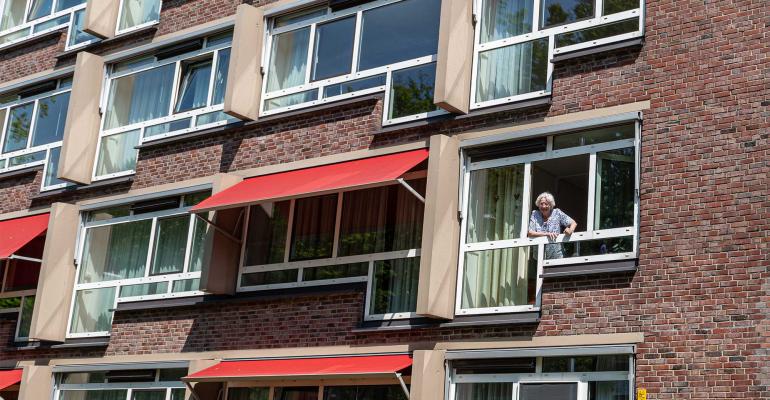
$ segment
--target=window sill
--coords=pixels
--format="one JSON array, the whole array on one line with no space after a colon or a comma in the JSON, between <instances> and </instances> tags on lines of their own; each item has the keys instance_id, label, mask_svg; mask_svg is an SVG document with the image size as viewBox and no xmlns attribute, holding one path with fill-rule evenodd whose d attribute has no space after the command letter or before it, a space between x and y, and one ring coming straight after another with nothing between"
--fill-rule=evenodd
<instances>
[{"instance_id":1,"label":"window sill","mask_svg":"<svg viewBox=\"0 0 770 400\"><path fill-rule=\"evenodd\" d=\"M22 176L35 174L39 171L42 171L44 167L43 165L38 165L16 170L10 171L4 173L0 173L0 180L15 178Z\"/></svg>"},{"instance_id":2,"label":"window sill","mask_svg":"<svg viewBox=\"0 0 770 400\"><path fill-rule=\"evenodd\" d=\"M17 49L23 46L28 46L33 43L47 39L61 34L67 30L68 24L67 27L63 27L47 32L36 35L32 35L18 42L13 43L4 47L0 46L0 52L6 52Z\"/></svg>"},{"instance_id":3,"label":"window sill","mask_svg":"<svg viewBox=\"0 0 770 400\"><path fill-rule=\"evenodd\" d=\"M121 41L127 38L138 36L151 32L157 31L157 24L139 29L106 39L94 41L94 42L83 46L61 52L54 55L55 58L60 59L69 57L81 51L94 48L100 45L109 44Z\"/></svg>"},{"instance_id":4,"label":"window sill","mask_svg":"<svg viewBox=\"0 0 770 400\"><path fill-rule=\"evenodd\" d=\"M632 39L619 42L611 43L594 47L556 55L550 61L555 64L565 61L585 56L601 53L618 49L642 46L644 43L644 38L642 37Z\"/></svg>"},{"instance_id":5,"label":"window sill","mask_svg":"<svg viewBox=\"0 0 770 400\"><path fill-rule=\"evenodd\" d=\"M449 321L439 321L429 318L417 318L406 320L376 321L366 321L358 328L352 331L358 333L392 331L432 328L456 328L486 326L522 324L537 324L540 320L540 313L537 311L500 314L465 316L458 316Z\"/></svg>"},{"instance_id":6,"label":"window sill","mask_svg":"<svg viewBox=\"0 0 770 400\"><path fill-rule=\"evenodd\" d=\"M607 273L619 273L636 271L638 266L638 259L632 259L632 260L610 261L587 263L572 264L555 266L545 267L542 276L545 279L587 275Z\"/></svg>"},{"instance_id":7,"label":"window sill","mask_svg":"<svg viewBox=\"0 0 770 400\"><path fill-rule=\"evenodd\" d=\"M100 188L107 186L113 186L125 184L133 182L133 176L124 176L121 177L103 180L94 182L88 185L73 185L58 189L51 190L39 193L39 194L31 197L32 200L36 200L45 199L65 194L74 193Z\"/></svg>"},{"instance_id":8,"label":"window sill","mask_svg":"<svg viewBox=\"0 0 770 400\"><path fill-rule=\"evenodd\" d=\"M14 345L16 350L20 351L24 351L46 349L80 348L99 347L106 347L109 343L109 337L96 337L92 338L66 339L64 342L35 341L23 342L15 342Z\"/></svg>"}]
</instances>

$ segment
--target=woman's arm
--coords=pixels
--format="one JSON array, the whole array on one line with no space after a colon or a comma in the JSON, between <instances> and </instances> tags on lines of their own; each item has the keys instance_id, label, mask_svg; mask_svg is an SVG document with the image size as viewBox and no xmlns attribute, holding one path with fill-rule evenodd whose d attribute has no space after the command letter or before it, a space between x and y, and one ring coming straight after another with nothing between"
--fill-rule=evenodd
<instances>
[{"instance_id":1,"label":"woman's arm","mask_svg":"<svg viewBox=\"0 0 770 400\"><path fill-rule=\"evenodd\" d=\"M547 237L552 240L553 240L557 238L559 234L554 232L542 232L530 230L528 232L528 237L532 238L541 237Z\"/></svg>"}]
</instances>

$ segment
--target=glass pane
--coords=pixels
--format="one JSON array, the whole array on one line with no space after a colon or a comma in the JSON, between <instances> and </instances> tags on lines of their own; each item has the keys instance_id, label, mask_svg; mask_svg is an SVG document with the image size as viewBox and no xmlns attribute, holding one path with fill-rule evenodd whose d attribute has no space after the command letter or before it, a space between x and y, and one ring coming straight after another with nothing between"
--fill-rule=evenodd
<instances>
[{"instance_id":1,"label":"glass pane","mask_svg":"<svg viewBox=\"0 0 770 400\"><path fill-rule=\"evenodd\" d=\"M603 5L603 10L602 15L608 15L624 11L635 9L640 7L640 2L637 0L604 0Z\"/></svg>"},{"instance_id":2,"label":"glass pane","mask_svg":"<svg viewBox=\"0 0 770 400\"><path fill-rule=\"evenodd\" d=\"M66 182L57 178L58 171L58 167L60 156L61 147L57 147L51 149L46 170L45 180L44 183L44 187L48 187L56 185L66 184Z\"/></svg>"},{"instance_id":3,"label":"glass pane","mask_svg":"<svg viewBox=\"0 0 770 400\"><path fill-rule=\"evenodd\" d=\"M57 2L56 11L61 11L82 4L86 2L86 0L58 0Z\"/></svg>"},{"instance_id":4,"label":"glass pane","mask_svg":"<svg viewBox=\"0 0 770 400\"><path fill-rule=\"evenodd\" d=\"M29 35L30 33L29 27L3 36L0 36L0 45L8 43L25 37Z\"/></svg>"},{"instance_id":5,"label":"glass pane","mask_svg":"<svg viewBox=\"0 0 770 400\"><path fill-rule=\"evenodd\" d=\"M392 119L429 112L439 109L434 103L434 94L436 63L423 65L392 72L391 83L389 115L391 120Z\"/></svg>"},{"instance_id":6,"label":"glass pane","mask_svg":"<svg viewBox=\"0 0 770 400\"><path fill-rule=\"evenodd\" d=\"M231 52L230 48L219 51L216 71L212 101L211 105L222 104L224 101L225 93L229 70L229 65Z\"/></svg>"},{"instance_id":7,"label":"glass pane","mask_svg":"<svg viewBox=\"0 0 770 400\"><path fill-rule=\"evenodd\" d=\"M177 293L195 291L199 290L200 285L200 281L199 277L194 279L181 280L173 282L172 292Z\"/></svg>"},{"instance_id":8,"label":"glass pane","mask_svg":"<svg viewBox=\"0 0 770 400\"><path fill-rule=\"evenodd\" d=\"M91 228L87 230L84 247L82 264L78 283L87 283L143 277L145 273L145 268L152 224L151 220L138 221Z\"/></svg>"},{"instance_id":9,"label":"glass pane","mask_svg":"<svg viewBox=\"0 0 770 400\"><path fill-rule=\"evenodd\" d=\"M541 27L545 28L591 18L594 16L594 4L593 0L542 0L542 14Z\"/></svg>"},{"instance_id":10,"label":"glass pane","mask_svg":"<svg viewBox=\"0 0 770 400\"><path fill-rule=\"evenodd\" d=\"M597 255L624 253L633 252L633 236L627 237L613 238L590 240L575 242L570 242L562 243L562 250L554 255L550 255L546 250L546 259L578 257L583 257ZM551 246L559 246L559 244L548 245Z\"/></svg>"},{"instance_id":11,"label":"glass pane","mask_svg":"<svg viewBox=\"0 0 770 400\"><path fill-rule=\"evenodd\" d=\"M325 15L327 12L327 7L324 6L322 7L311 8L294 12L276 17L274 21L274 27L276 28L293 24L308 20Z\"/></svg>"},{"instance_id":12,"label":"glass pane","mask_svg":"<svg viewBox=\"0 0 770 400\"><path fill-rule=\"evenodd\" d=\"M70 373L62 373L60 379L60 384L75 384L98 383L105 383L107 378L105 372L72 372Z\"/></svg>"},{"instance_id":13,"label":"glass pane","mask_svg":"<svg viewBox=\"0 0 770 400\"><path fill-rule=\"evenodd\" d=\"M327 86L324 87L324 98L347 94L362 90L383 86L386 84L386 75L384 74L374 76Z\"/></svg>"},{"instance_id":14,"label":"glass pane","mask_svg":"<svg viewBox=\"0 0 770 400\"><path fill-rule=\"evenodd\" d=\"M195 125L197 127L218 122L227 120L229 124L230 123L239 121L239 119L231 116L221 111L217 111L209 113L202 114L197 117Z\"/></svg>"},{"instance_id":15,"label":"glass pane","mask_svg":"<svg viewBox=\"0 0 770 400\"><path fill-rule=\"evenodd\" d=\"M133 390L131 400L166 400L166 389L158 389L154 390Z\"/></svg>"},{"instance_id":16,"label":"glass pane","mask_svg":"<svg viewBox=\"0 0 770 400\"><path fill-rule=\"evenodd\" d=\"M174 81L175 63L162 66L111 80L110 94L105 117L105 129L111 129L130 124L138 123L168 115Z\"/></svg>"},{"instance_id":17,"label":"glass pane","mask_svg":"<svg viewBox=\"0 0 770 400\"><path fill-rule=\"evenodd\" d=\"M276 387L275 390L273 400L317 400L319 391L317 386L312 386L310 387L288 387L284 388L280 387Z\"/></svg>"},{"instance_id":18,"label":"glass pane","mask_svg":"<svg viewBox=\"0 0 770 400\"><path fill-rule=\"evenodd\" d=\"M398 385L368 385L364 386L324 386L324 400L407 400L402 388Z\"/></svg>"},{"instance_id":19,"label":"glass pane","mask_svg":"<svg viewBox=\"0 0 770 400\"><path fill-rule=\"evenodd\" d=\"M87 222L100 221L116 218L123 217L130 215L131 207L127 205L125 205L93 211L87 214Z\"/></svg>"},{"instance_id":20,"label":"glass pane","mask_svg":"<svg viewBox=\"0 0 770 400\"><path fill-rule=\"evenodd\" d=\"M70 15L64 15L38 24L33 27L33 33L37 33L53 28L65 25L70 22Z\"/></svg>"},{"instance_id":21,"label":"glass pane","mask_svg":"<svg viewBox=\"0 0 770 400\"><path fill-rule=\"evenodd\" d=\"M481 26L481 32L480 39L482 43L512 37L531 32L532 31L533 7L534 0L485 0L482 7Z\"/></svg>"},{"instance_id":22,"label":"glass pane","mask_svg":"<svg viewBox=\"0 0 770 400\"><path fill-rule=\"evenodd\" d=\"M629 369L629 355L625 354L619 354L621 355L575 356L544 357L542 360L542 372L547 373L590 372L627 372Z\"/></svg>"},{"instance_id":23,"label":"glass pane","mask_svg":"<svg viewBox=\"0 0 770 400\"><path fill-rule=\"evenodd\" d=\"M331 257L335 228L337 204L337 194L297 199L295 203L291 248L289 261L305 260Z\"/></svg>"},{"instance_id":24,"label":"glass pane","mask_svg":"<svg viewBox=\"0 0 770 400\"><path fill-rule=\"evenodd\" d=\"M461 305L463 309L533 305L535 303L536 295L537 269L537 246L523 247L470 252L466 252L463 273L462 296Z\"/></svg>"},{"instance_id":25,"label":"glass pane","mask_svg":"<svg viewBox=\"0 0 770 400\"><path fill-rule=\"evenodd\" d=\"M159 20L160 4L160 0L123 0L123 6L121 12L121 16L119 30L122 30L143 24Z\"/></svg>"},{"instance_id":26,"label":"glass pane","mask_svg":"<svg viewBox=\"0 0 770 400\"><path fill-rule=\"evenodd\" d=\"M452 362L456 374L513 374L536 373L536 359L533 357L518 357L516 358L471 359L465 360L456 360Z\"/></svg>"},{"instance_id":27,"label":"glass pane","mask_svg":"<svg viewBox=\"0 0 770 400\"><path fill-rule=\"evenodd\" d=\"M11 297L7 298L0 298L0 310L12 309L21 307L22 302L22 298L20 297ZM1 270L0 270L1 273L3 271Z\"/></svg>"},{"instance_id":28,"label":"glass pane","mask_svg":"<svg viewBox=\"0 0 770 400\"><path fill-rule=\"evenodd\" d=\"M178 98L175 110L177 112L182 112L207 106L209 85L211 79L212 59L194 62L185 62L182 66L182 72Z\"/></svg>"},{"instance_id":29,"label":"glass pane","mask_svg":"<svg viewBox=\"0 0 770 400\"><path fill-rule=\"evenodd\" d=\"M26 149L29 135L32 118L34 103L30 103L11 108L6 129L6 133L5 142L3 148L3 153Z\"/></svg>"},{"instance_id":30,"label":"glass pane","mask_svg":"<svg viewBox=\"0 0 770 400\"><path fill-rule=\"evenodd\" d=\"M365 262L363 263L345 264L339 265L325 266L310 268L304 268L302 281L311 281L335 279L354 277L366 277L368 274L369 264Z\"/></svg>"},{"instance_id":31,"label":"glass pane","mask_svg":"<svg viewBox=\"0 0 770 400\"><path fill-rule=\"evenodd\" d=\"M7 292L38 289L37 288L41 267L41 263L31 261L16 259L12 259L8 264L8 269L5 278L5 286L4 290Z\"/></svg>"},{"instance_id":32,"label":"glass pane","mask_svg":"<svg viewBox=\"0 0 770 400\"><path fill-rule=\"evenodd\" d=\"M70 96L70 91L39 100L35 127L32 142L32 147L56 142L62 140L66 121L68 107Z\"/></svg>"},{"instance_id":33,"label":"glass pane","mask_svg":"<svg viewBox=\"0 0 770 400\"><path fill-rule=\"evenodd\" d=\"M265 110L267 111L296 105L313 101L318 99L318 90L315 89L298 93L274 98L266 100Z\"/></svg>"},{"instance_id":34,"label":"glass pane","mask_svg":"<svg viewBox=\"0 0 770 400\"><path fill-rule=\"evenodd\" d=\"M372 294L369 315L414 312L416 308L420 257L393 260L380 261L374 262L374 275L372 285Z\"/></svg>"},{"instance_id":35,"label":"glass pane","mask_svg":"<svg viewBox=\"0 0 770 400\"><path fill-rule=\"evenodd\" d=\"M45 151L41 151L34 153L26 154L10 158L8 163L8 167L20 166L21 165L28 164L45 160L47 152Z\"/></svg>"},{"instance_id":36,"label":"glass pane","mask_svg":"<svg viewBox=\"0 0 770 400\"><path fill-rule=\"evenodd\" d=\"M28 338L30 331L35 300L35 296L29 296L24 298L23 304L20 312L18 325L18 338Z\"/></svg>"},{"instance_id":37,"label":"glass pane","mask_svg":"<svg viewBox=\"0 0 770 400\"><path fill-rule=\"evenodd\" d=\"M513 383L501 382L503 383L458 383L456 386L456 400L510 400L514 397L512 393L513 387Z\"/></svg>"},{"instance_id":38,"label":"glass pane","mask_svg":"<svg viewBox=\"0 0 770 400\"><path fill-rule=\"evenodd\" d=\"M305 80L310 28L308 27L274 36L271 54L270 70L268 75L267 92L284 89L303 84Z\"/></svg>"},{"instance_id":39,"label":"glass pane","mask_svg":"<svg viewBox=\"0 0 770 400\"><path fill-rule=\"evenodd\" d=\"M6 0L2 12L2 19L0 19L0 31L12 28L21 24L24 22L24 17L26 10L26 6L27 0Z\"/></svg>"},{"instance_id":40,"label":"glass pane","mask_svg":"<svg viewBox=\"0 0 770 400\"><path fill-rule=\"evenodd\" d=\"M191 247L191 254L188 268L188 272L192 272L201 271L204 262L207 234L207 223L195 217L194 222L193 235Z\"/></svg>"},{"instance_id":41,"label":"glass pane","mask_svg":"<svg viewBox=\"0 0 770 400\"><path fill-rule=\"evenodd\" d=\"M635 125L623 125L585 131L569 134L553 136L553 149L556 150L573 147L589 145L614 141L616 140L631 139L635 139Z\"/></svg>"},{"instance_id":42,"label":"glass pane","mask_svg":"<svg viewBox=\"0 0 770 400\"><path fill-rule=\"evenodd\" d=\"M635 174L635 152L633 147L622 149L597 153L596 162L596 184L594 229L604 229L633 226L634 220Z\"/></svg>"},{"instance_id":43,"label":"glass pane","mask_svg":"<svg viewBox=\"0 0 770 400\"><path fill-rule=\"evenodd\" d=\"M185 389L172 389L171 392L171 396L170 400L185 400L185 396L186 392Z\"/></svg>"},{"instance_id":44,"label":"glass pane","mask_svg":"<svg viewBox=\"0 0 770 400\"><path fill-rule=\"evenodd\" d=\"M438 33L440 14L440 0L406 0L400 2L368 10L363 12L358 71L365 70L398 62L435 54L437 53Z\"/></svg>"},{"instance_id":45,"label":"glass pane","mask_svg":"<svg viewBox=\"0 0 770 400\"><path fill-rule=\"evenodd\" d=\"M630 400L629 393L630 393L628 381L608 381L606 382L588 382L588 393L589 391L588 400Z\"/></svg>"},{"instance_id":46,"label":"glass pane","mask_svg":"<svg viewBox=\"0 0 770 400\"><path fill-rule=\"evenodd\" d=\"M134 130L123 133L102 137L96 171L96 176L101 176L120 172L129 171L134 169L137 161L138 151L135 147L139 144L139 140L140 130Z\"/></svg>"},{"instance_id":47,"label":"glass pane","mask_svg":"<svg viewBox=\"0 0 770 400\"><path fill-rule=\"evenodd\" d=\"M586 42L611 37L617 35L639 31L639 18L632 19L608 24L567 33L556 35L555 40L555 47L557 48Z\"/></svg>"},{"instance_id":48,"label":"glass pane","mask_svg":"<svg viewBox=\"0 0 770 400\"><path fill-rule=\"evenodd\" d=\"M548 51L548 39L545 38L487 51L480 53L477 76L476 102L487 101L539 91L545 90L547 81Z\"/></svg>"},{"instance_id":49,"label":"glass pane","mask_svg":"<svg viewBox=\"0 0 770 400\"><path fill-rule=\"evenodd\" d=\"M470 243L521 238L522 217L524 202L523 194L524 176L524 164L472 171L470 178L467 230L466 242Z\"/></svg>"},{"instance_id":50,"label":"glass pane","mask_svg":"<svg viewBox=\"0 0 770 400\"><path fill-rule=\"evenodd\" d=\"M108 288L91 289L76 291L75 296L70 332L74 334L80 333L97 332L105 332L110 330L115 298L115 287L106 287Z\"/></svg>"},{"instance_id":51,"label":"glass pane","mask_svg":"<svg viewBox=\"0 0 770 400\"><path fill-rule=\"evenodd\" d=\"M59 400L125 400L127 396L127 390L123 389L118 390L70 390L62 391Z\"/></svg>"},{"instance_id":52,"label":"glass pane","mask_svg":"<svg viewBox=\"0 0 770 400\"><path fill-rule=\"evenodd\" d=\"M161 135L181 130L190 128L192 118L184 118L176 121L150 126L146 128L144 134L145 138Z\"/></svg>"},{"instance_id":53,"label":"glass pane","mask_svg":"<svg viewBox=\"0 0 770 400\"><path fill-rule=\"evenodd\" d=\"M276 203L266 203L250 207L249 222L246 241L244 265L248 266L280 263L284 261L290 204L289 200Z\"/></svg>"},{"instance_id":54,"label":"glass pane","mask_svg":"<svg viewBox=\"0 0 770 400\"><path fill-rule=\"evenodd\" d=\"M390 185L383 187L359 190L344 193L340 229L338 256L347 256L419 248L421 243L424 207L423 203L401 185ZM425 189L425 179L409 181L410 186L423 193Z\"/></svg>"},{"instance_id":55,"label":"glass pane","mask_svg":"<svg viewBox=\"0 0 770 400\"><path fill-rule=\"evenodd\" d=\"M251 286L255 286L273 284L280 284L297 282L298 278L298 269L292 269L288 270L281 270L242 274L241 285L242 287Z\"/></svg>"},{"instance_id":56,"label":"glass pane","mask_svg":"<svg viewBox=\"0 0 770 400\"><path fill-rule=\"evenodd\" d=\"M189 230L190 216L186 215L157 220L153 262L151 266L150 275L158 275L175 273L179 273L183 271Z\"/></svg>"},{"instance_id":57,"label":"glass pane","mask_svg":"<svg viewBox=\"0 0 770 400\"><path fill-rule=\"evenodd\" d=\"M167 293L168 289L168 282L157 282L155 283L142 284L134 285L122 286L120 290L119 297L126 297L145 296L152 295L163 294Z\"/></svg>"},{"instance_id":58,"label":"glass pane","mask_svg":"<svg viewBox=\"0 0 770 400\"><path fill-rule=\"evenodd\" d=\"M269 388L263 387L258 388L254 387L249 388L228 388L228 395L227 400L268 400L269 396Z\"/></svg>"},{"instance_id":59,"label":"glass pane","mask_svg":"<svg viewBox=\"0 0 770 400\"><path fill-rule=\"evenodd\" d=\"M32 21L46 16L50 14L52 10L53 0L31 0L30 5L28 17L28 21Z\"/></svg>"},{"instance_id":60,"label":"glass pane","mask_svg":"<svg viewBox=\"0 0 770 400\"><path fill-rule=\"evenodd\" d=\"M232 42L233 35L233 31L229 31L217 34L206 38L206 47L213 47L224 44L228 44Z\"/></svg>"},{"instance_id":61,"label":"glass pane","mask_svg":"<svg viewBox=\"0 0 770 400\"><path fill-rule=\"evenodd\" d=\"M522 383L519 387L519 400L577 400L577 383Z\"/></svg>"},{"instance_id":62,"label":"glass pane","mask_svg":"<svg viewBox=\"0 0 770 400\"><path fill-rule=\"evenodd\" d=\"M316 29L311 81L315 81L346 74L350 72L353 53L353 44L355 32L356 20L355 16L353 16L323 24L319 24Z\"/></svg>"}]
</instances>

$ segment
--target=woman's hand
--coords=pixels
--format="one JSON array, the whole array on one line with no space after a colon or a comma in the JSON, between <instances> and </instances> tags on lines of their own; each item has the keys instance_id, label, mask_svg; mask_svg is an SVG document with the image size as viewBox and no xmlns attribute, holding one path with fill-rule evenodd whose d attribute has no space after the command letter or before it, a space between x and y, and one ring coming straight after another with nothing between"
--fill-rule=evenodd
<instances>
[{"instance_id":1,"label":"woman's hand","mask_svg":"<svg viewBox=\"0 0 770 400\"><path fill-rule=\"evenodd\" d=\"M568 228L565 228L564 233L566 235L570 235L574 232L574 228L570 227L566 227Z\"/></svg>"},{"instance_id":2,"label":"woman's hand","mask_svg":"<svg viewBox=\"0 0 770 400\"><path fill-rule=\"evenodd\" d=\"M554 232L548 232L544 234L551 240L556 240L559 234Z\"/></svg>"}]
</instances>

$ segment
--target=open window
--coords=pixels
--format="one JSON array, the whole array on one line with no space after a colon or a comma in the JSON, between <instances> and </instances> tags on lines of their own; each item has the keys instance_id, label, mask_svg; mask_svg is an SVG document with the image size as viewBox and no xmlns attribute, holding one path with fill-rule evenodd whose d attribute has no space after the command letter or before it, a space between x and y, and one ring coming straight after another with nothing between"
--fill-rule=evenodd
<instances>
[{"instance_id":1,"label":"open window","mask_svg":"<svg viewBox=\"0 0 770 400\"><path fill-rule=\"evenodd\" d=\"M85 18L86 12L84 7L73 12L72 19L68 32L68 36L67 43L64 50L74 50L95 42L99 40L99 38L84 31Z\"/></svg>"},{"instance_id":2,"label":"open window","mask_svg":"<svg viewBox=\"0 0 770 400\"><path fill-rule=\"evenodd\" d=\"M9 46L56 30L68 25L73 19L74 14L85 9L86 0L1 0L0 7L0 48Z\"/></svg>"},{"instance_id":3,"label":"open window","mask_svg":"<svg viewBox=\"0 0 770 400\"><path fill-rule=\"evenodd\" d=\"M637 253L638 187L638 152L637 125L628 124L585 131L466 149L463 201L464 211L457 304L457 314L532 311L539 307L541 275L550 269L569 265L634 259ZM576 231L570 235L562 234L568 224L560 220L553 230L542 221L548 219L533 204L543 192L551 193L556 203L551 215L564 215L566 220L577 222ZM530 237L530 231L557 233L558 238Z\"/></svg>"},{"instance_id":4,"label":"open window","mask_svg":"<svg viewBox=\"0 0 770 400\"><path fill-rule=\"evenodd\" d=\"M140 29L158 23L160 16L160 12L162 4L162 0L120 0L120 4L117 28L117 34L121 34Z\"/></svg>"},{"instance_id":5,"label":"open window","mask_svg":"<svg viewBox=\"0 0 770 400\"><path fill-rule=\"evenodd\" d=\"M267 70L263 96L262 115L269 115L373 93L385 92L384 123L389 124L422 118L443 113L433 103L433 95L440 12L440 0L400 0L370 2L356 7L335 11L325 7L306 9L273 17L269 21L268 39L266 43Z\"/></svg>"},{"instance_id":6,"label":"open window","mask_svg":"<svg viewBox=\"0 0 770 400\"><path fill-rule=\"evenodd\" d=\"M56 374L55 400L184 400L186 388L180 378L187 374L187 368L167 368L163 369L123 370L121 369L84 372L65 372Z\"/></svg>"}]
</instances>

